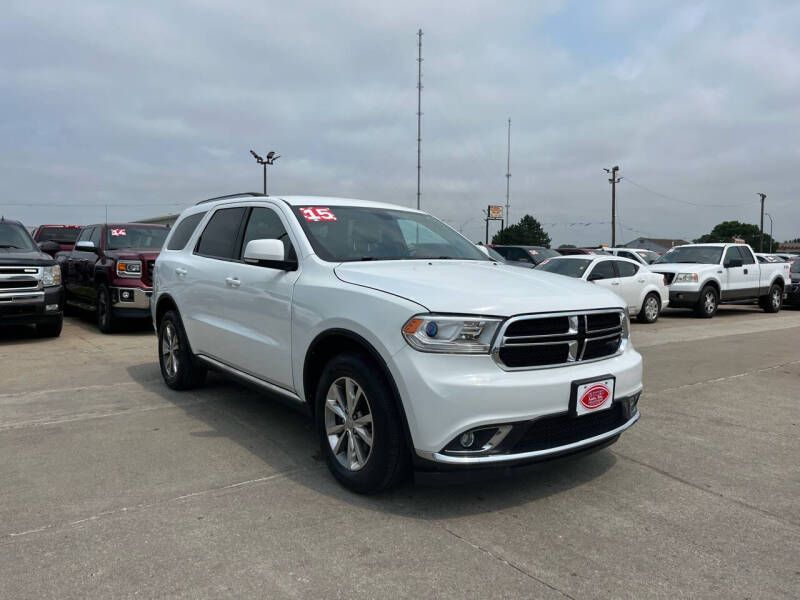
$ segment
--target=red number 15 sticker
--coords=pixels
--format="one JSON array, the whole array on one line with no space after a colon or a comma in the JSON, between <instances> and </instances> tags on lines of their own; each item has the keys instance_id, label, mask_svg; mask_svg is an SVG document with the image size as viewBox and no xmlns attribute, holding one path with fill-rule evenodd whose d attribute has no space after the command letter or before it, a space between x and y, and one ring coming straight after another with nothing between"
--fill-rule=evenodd
<instances>
[{"instance_id":1,"label":"red number 15 sticker","mask_svg":"<svg viewBox=\"0 0 800 600\"><path fill-rule=\"evenodd\" d=\"M302 207L300 210L307 221L315 222L320 221L335 221L337 220L334 214L326 207Z\"/></svg>"}]
</instances>

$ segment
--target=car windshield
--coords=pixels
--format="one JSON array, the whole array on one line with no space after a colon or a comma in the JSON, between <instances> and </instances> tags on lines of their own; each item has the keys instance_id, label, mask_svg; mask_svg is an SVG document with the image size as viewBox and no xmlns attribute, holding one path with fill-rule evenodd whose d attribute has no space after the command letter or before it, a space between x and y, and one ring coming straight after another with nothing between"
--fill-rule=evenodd
<instances>
[{"instance_id":1,"label":"car windshield","mask_svg":"<svg viewBox=\"0 0 800 600\"><path fill-rule=\"evenodd\" d=\"M27 231L21 226L17 224L0 222L0 250L12 250L16 249L29 250L35 250L36 246Z\"/></svg>"},{"instance_id":2,"label":"car windshield","mask_svg":"<svg viewBox=\"0 0 800 600\"><path fill-rule=\"evenodd\" d=\"M526 251L531 257L535 264L539 264L546 259L560 256L560 254L554 250L548 248L540 247L534 247L526 249Z\"/></svg>"},{"instance_id":3,"label":"car windshield","mask_svg":"<svg viewBox=\"0 0 800 600\"><path fill-rule=\"evenodd\" d=\"M794 273L800 273L800 260L795 260L791 265L791 272Z\"/></svg>"},{"instance_id":4,"label":"car windshield","mask_svg":"<svg viewBox=\"0 0 800 600\"><path fill-rule=\"evenodd\" d=\"M37 236L39 242L45 242L49 241L70 244L74 244L81 231L81 228L75 227L45 227L40 229Z\"/></svg>"},{"instance_id":5,"label":"car windshield","mask_svg":"<svg viewBox=\"0 0 800 600\"><path fill-rule=\"evenodd\" d=\"M651 264L660 258L657 252L646 250L641 250L636 252L643 260L649 264Z\"/></svg>"},{"instance_id":6,"label":"car windshield","mask_svg":"<svg viewBox=\"0 0 800 600\"><path fill-rule=\"evenodd\" d=\"M493 260L502 263L506 263L506 258L494 249L487 246L484 247L488 253L489 257Z\"/></svg>"},{"instance_id":7,"label":"car windshield","mask_svg":"<svg viewBox=\"0 0 800 600\"><path fill-rule=\"evenodd\" d=\"M121 225L119 226L109 226L107 232L107 249L135 248L160 249L170 229L152 227Z\"/></svg>"},{"instance_id":8,"label":"car windshield","mask_svg":"<svg viewBox=\"0 0 800 600\"><path fill-rule=\"evenodd\" d=\"M341 206L305 206L295 208L298 219L317 255L325 261L335 262L382 260L456 259L482 261L492 260L466 239L440 221L430 215L399 210L369 207Z\"/></svg>"},{"instance_id":9,"label":"car windshield","mask_svg":"<svg viewBox=\"0 0 800 600\"><path fill-rule=\"evenodd\" d=\"M552 258L545 261L535 268L549 272L556 273L576 278L581 278L593 259Z\"/></svg>"},{"instance_id":10,"label":"car windshield","mask_svg":"<svg viewBox=\"0 0 800 600\"><path fill-rule=\"evenodd\" d=\"M669 250L660 257L655 264L672 263L719 264L722 255L723 247L719 246L678 246Z\"/></svg>"}]
</instances>

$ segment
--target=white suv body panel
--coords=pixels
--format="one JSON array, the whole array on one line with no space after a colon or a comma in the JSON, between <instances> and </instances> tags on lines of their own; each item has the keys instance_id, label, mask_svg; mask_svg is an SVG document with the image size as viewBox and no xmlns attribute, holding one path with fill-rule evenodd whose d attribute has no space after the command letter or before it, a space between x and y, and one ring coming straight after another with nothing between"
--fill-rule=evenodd
<instances>
[{"instance_id":1,"label":"white suv body panel","mask_svg":"<svg viewBox=\"0 0 800 600\"><path fill-rule=\"evenodd\" d=\"M490 355L433 354L412 349L402 336L402 327L412 316L434 312L503 317L525 314L627 308L618 296L594 285L535 270L526 271L490 262L451 260L384 261L349 263L329 263L316 256L290 206L361 206L416 211L380 203L328 198L269 197L208 202L188 209L181 216L208 211L183 250L162 250L155 269L152 309L155 320L160 298L168 294L177 305L192 351L275 386L300 402L311 401L304 387L304 370L310 347L318 336L341 330L365 340L380 357L394 380L416 454L437 461L442 447L461 431L484 424L526 420L567 410L573 382L589 377L616 376L615 398L637 395L642 389L642 360L629 341L620 355L590 363L512 372L501 369ZM192 253L214 210L238 206L266 206L278 211L297 254L298 271L286 271L199 256ZM240 285L233 289L225 279L238 277ZM519 458L496 455L492 461ZM637 412L626 427L639 418Z\"/></svg>"}]
</instances>

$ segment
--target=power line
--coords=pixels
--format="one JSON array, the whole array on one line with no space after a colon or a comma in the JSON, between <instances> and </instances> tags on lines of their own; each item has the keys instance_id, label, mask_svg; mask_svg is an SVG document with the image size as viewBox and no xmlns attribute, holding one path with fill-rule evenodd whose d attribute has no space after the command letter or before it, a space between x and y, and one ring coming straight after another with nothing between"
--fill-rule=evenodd
<instances>
[{"instance_id":1,"label":"power line","mask_svg":"<svg viewBox=\"0 0 800 600\"><path fill-rule=\"evenodd\" d=\"M704 204L692 202L664 194L651 189L632 180L630 177L626 176L624 180L625 181L643 190L660 197L669 200L694 206L698 207L727 208L740 207L752 204L752 202L746 202L738 204Z\"/></svg>"}]
</instances>

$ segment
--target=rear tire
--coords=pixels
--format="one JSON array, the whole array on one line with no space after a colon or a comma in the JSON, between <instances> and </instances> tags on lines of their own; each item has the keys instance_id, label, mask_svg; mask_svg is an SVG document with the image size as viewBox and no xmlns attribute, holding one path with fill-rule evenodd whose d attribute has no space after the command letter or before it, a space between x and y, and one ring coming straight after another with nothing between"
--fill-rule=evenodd
<instances>
[{"instance_id":1,"label":"rear tire","mask_svg":"<svg viewBox=\"0 0 800 600\"><path fill-rule=\"evenodd\" d=\"M703 318L712 318L717 312L719 301L719 297L717 291L713 286L707 285L702 290L697 303L694 308L694 311L697 316Z\"/></svg>"},{"instance_id":2,"label":"rear tire","mask_svg":"<svg viewBox=\"0 0 800 600\"><path fill-rule=\"evenodd\" d=\"M647 294L644 300L641 308L637 316L638 320L643 323L652 323L656 322L659 316L661 308L661 303L659 295L653 291Z\"/></svg>"},{"instance_id":3,"label":"rear tire","mask_svg":"<svg viewBox=\"0 0 800 600\"><path fill-rule=\"evenodd\" d=\"M202 386L207 374L207 369L201 365L191 351L181 320L176 311L171 310L165 313L158 325L158 343L159 363L162 376L167 386L175 390L186 390Z\"/></svg>"},{"instance_id":4,"label":"rear tire","mask_svg":"<svg viewBox=\"0 0 800 600\"><path fill-rule=\"evenodd\" d=\"M323 370L317 389L315 403L315 416L323 455L330 470L336 479L347 488L359 494L374 494L393 486L404 476L408 458L400 416L391 387L373 363L365 356L347 353L333 358Z\"/></svg>"},{"instance_id":5,"label":"rear tire","mask_svg":"<svg viewBox=\"0 0 800 600\"><path fill-rule=\"evenodd\" d=\"M783 289L778 285L773 283L768 294L760 299L759 304L766 313L776 313L781 310L783 301Z\"/></svg>"},{"instance_id":6,"label":"rear tire","mask_svg":"<svg viewBox=\"0 0 800 600\"><path fill-rule=\"evenodd\" d=\"M45 322L41 322L36 325L36 333L38 337L59 337L61 333L63 325L63 317L57 317Z\"/></svg>"},{"instance_id":7,"label":"rear tire","mask_svg":"<svg viewBox=\"0 0 800 600\"><path fill-rule=\"evenodd\" d=\"M95 308L98 327L100 331L107 334L112 333L117 329L117 322L113 315L110 291L105 284L101 284L97 291Z\"/></svg>"}]
</instances>

